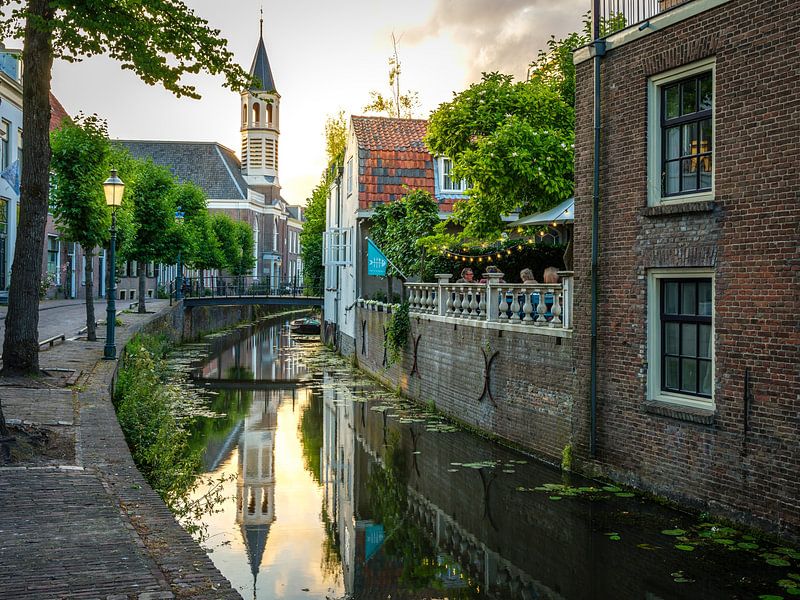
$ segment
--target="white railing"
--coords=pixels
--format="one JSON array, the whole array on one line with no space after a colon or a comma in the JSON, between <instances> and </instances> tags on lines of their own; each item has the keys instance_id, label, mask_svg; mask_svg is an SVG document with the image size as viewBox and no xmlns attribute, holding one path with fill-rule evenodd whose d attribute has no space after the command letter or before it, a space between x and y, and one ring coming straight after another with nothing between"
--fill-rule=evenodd
<instances>
[{"instance_id":1,"label":"white railing","mask_svg":"<svg viewBox=\"0 0 800 600\"><path fill-rule=\"evenodd\" d=\"M434 315L467 323L485 323L489 326L508 324L532 328L571 329L572 289L572 272L559 272L561 282L556 284L531 283L517 284L501 283L502 274L487 274L489 281L483 284L475 283L450 283L448 274L437 275L438 283L407 283L406 287L410 313Z\"/></svg>"}]
</instances>

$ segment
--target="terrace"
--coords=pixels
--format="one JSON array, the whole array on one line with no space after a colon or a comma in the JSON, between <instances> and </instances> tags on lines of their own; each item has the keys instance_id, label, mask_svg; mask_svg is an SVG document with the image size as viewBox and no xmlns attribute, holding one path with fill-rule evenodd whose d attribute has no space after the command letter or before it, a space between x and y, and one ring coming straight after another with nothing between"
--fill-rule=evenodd
<instances>
[{"instance_id":1,"label":"terrace","mask_svg":"<svg viewBox=\"0 0 800 600\"><path fill-rule=\"evenodd\" d=\"M486 284L451 283L449 274L436 275L439 281L435 283L406 283L410 314L442 322L491 329L534 333L562 337L571 337L573 275L571 271L559 272L560 284L530 283L501 283L502 274L487 274L490 278Z\"/></svg>"},{"instance_id":2,"label":"terrace","mask_svg":"<svg viewBox=\"0 0 800 600\"><path fill-rule=\"evenodd\" d=\"M608 36L620 30L643 23L656 16L680 5L685 4L694 0L596 0L595 10L599 10L600 22L604 24L603 36Z\"/></svg>"}]
</instances>

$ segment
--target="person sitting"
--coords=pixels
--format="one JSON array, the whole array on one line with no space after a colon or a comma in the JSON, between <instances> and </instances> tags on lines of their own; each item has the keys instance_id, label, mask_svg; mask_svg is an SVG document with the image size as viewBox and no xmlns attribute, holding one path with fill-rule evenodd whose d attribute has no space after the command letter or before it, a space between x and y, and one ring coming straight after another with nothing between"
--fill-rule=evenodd
<instances>
[{"instance_id":1,"label":"person sitting","mask_svg":"<svg viewBox=\"0 0 800 600\"><path fill-rule=\"evenodd\" d=\"M489 278L486 277L486 274L491 273L501 273L498 267L494 265L487 266L482 278L480 279L479 283L484 284L488 282ZM501 278L493 280L497 283L506 283L504 279Z\"/></svg>"},{"instance_id":2,"label":"person sitting","mask_svg":"<svg viewBox=\"0 0 800 600\"><path fill-rule=\"evenodd\" d=\"M534 277L532 270L529 268L524 268L520 273L520 279L523 284L531 284L538 283Z\"/></svg>"},{"instance_id":3,"label":"person sitting","mask_svg":"<svg viewBox=\"0 0 800 600\"><path fill-rule=\"evenodd\" d=\"M461 272L461 278L456 281L456 283L475 283L474 278L474 274L473 270L469 267L464 267Z\"/></svg>"},{"instance_id":4,"label":"person sitting","mask_svg":"<svg viewBox=\"0 0 800 600\"><path fill-rule=\"evenodd\" d=\"M558 268L550 266L545 269L543 275L543 282L546 284L555 284L559 283Z\"/></svg>"}]
</instances>

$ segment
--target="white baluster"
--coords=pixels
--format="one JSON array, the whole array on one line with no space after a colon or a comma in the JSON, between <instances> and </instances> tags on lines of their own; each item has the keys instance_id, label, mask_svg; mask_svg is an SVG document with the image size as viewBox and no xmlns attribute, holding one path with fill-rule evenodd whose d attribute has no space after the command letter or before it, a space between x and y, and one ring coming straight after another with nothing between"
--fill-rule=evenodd
<instances>
[{"instance_id":1,"label":"white baluster","mask_svg":"<svg viewBox=\"0 0 800 600\"><path fill-rule=\"evenodd\" d=\"M511 314L510 320L515 323L520 323L520 318L519 314L520 308L519 302L518 300L519 290L514 288L512 291Z\"/></svg>"},{"instance_id":2,"label":"white baluster","mask_svg":"<svg viewBox=\"0 0 800 600\"><path fill-rule=\"evenodd\" d=\"M550 327L557 327L561 326L562 322L560 318L562 312L561 301L560 303L561 290L554 290L554 302L551 311L553 316L549 324Z\"/></svg>"},{"instance_id":3,"label":"white baluster","mask_svg":"<svg viewBox=\"0 0 800 600\"><path fill-rule=\"evenodd\" d=\"M508 313L509 305L507 301L507 291L505 288L501 288L499 292L500 293L499 304L499 318L502 322L508 320Z\"/></svg>"},{"instance_id":4,"label":"white baluster","mask_svg":"<svg viewBox=\"0 0 800 600\"><path fill-rule=\"evenodd\" d=\"M455 294L453 288L449 286L444 288L447 295L446 308L446 316L454 316L454 298L453 298Z\"/></svg>"},{"instance_id":5,"label":"white baluster","mask_svg":"<svg viewBox=\"0 0 800 600\"><path fill-rule=\"evenodd\" d=\"M470 292L470 301L469 305L470 311L469 317L476 320L477 316L478 303L476 299L476 290L473 288Z\"/></svg>"},{"instance_id":6,"label":"white baluster","mask_svg":"<svg viewBox=\"0 0 800 600\"><path fill-rule=\"evenodd\" d=\"M487 292L485 288L480 291L480 299L478 305L478 309L479 313L478 318L486 320L486 298Z\"/></svg>"},{"instance_id":7,"label":"white baluster","mask_svg":"<svg viewBox=\"0 0 800 600\"><path fill-rule=\"evenodd\" d=\"M533 311L533 307L531 301L531 294L532 290L528 289L523 289L524 297L524 303L522 309L524 314L522 319L525 324L532 324L534 320L532 315Z\"/></svg>"},{"instance_id":8,"label":"white baluster","mask_svg":"<svg viewBox=\"0 0 800 600\"><path fill-rule=\"evenodd\" d=\"M539 302L537 306L537 310L538 316L535 326L546 326L547 324L546 316L547 308L545 302L545 291L542 287L539 290Z\"/></svg>"},{"instance_id":9,"label":"white baluster","mask_svg":"<svg viewBox=\"0 0 800 600\"><path fill-rule=\"evenodd\" d=\"M453 316L460 319L462 312L462 294L460 285L454 288L454 309Z\"/></svg>"}]
</instances>

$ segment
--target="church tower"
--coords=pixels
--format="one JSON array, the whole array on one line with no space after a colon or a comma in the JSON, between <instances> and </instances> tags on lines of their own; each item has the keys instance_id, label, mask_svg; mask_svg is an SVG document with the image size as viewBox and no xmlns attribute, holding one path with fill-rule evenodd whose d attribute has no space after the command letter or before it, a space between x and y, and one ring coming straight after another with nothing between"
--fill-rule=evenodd
<instances>
[{"instance_id":1,"label":"church tower","mask_svg":"<svg viewBox=\"0 0 800 600\"><path fill-rule=\"evenodd\" d=\"M263 39L263 16L261 17L260 38L249 74L256 80L249 90L243 91L241 95L241 134L242 138L241 161L242 174L248 184L271 199L278 196L279 189L278 170L279 107L280 97L277 91Z\"/></svg>"}]
</instances>

